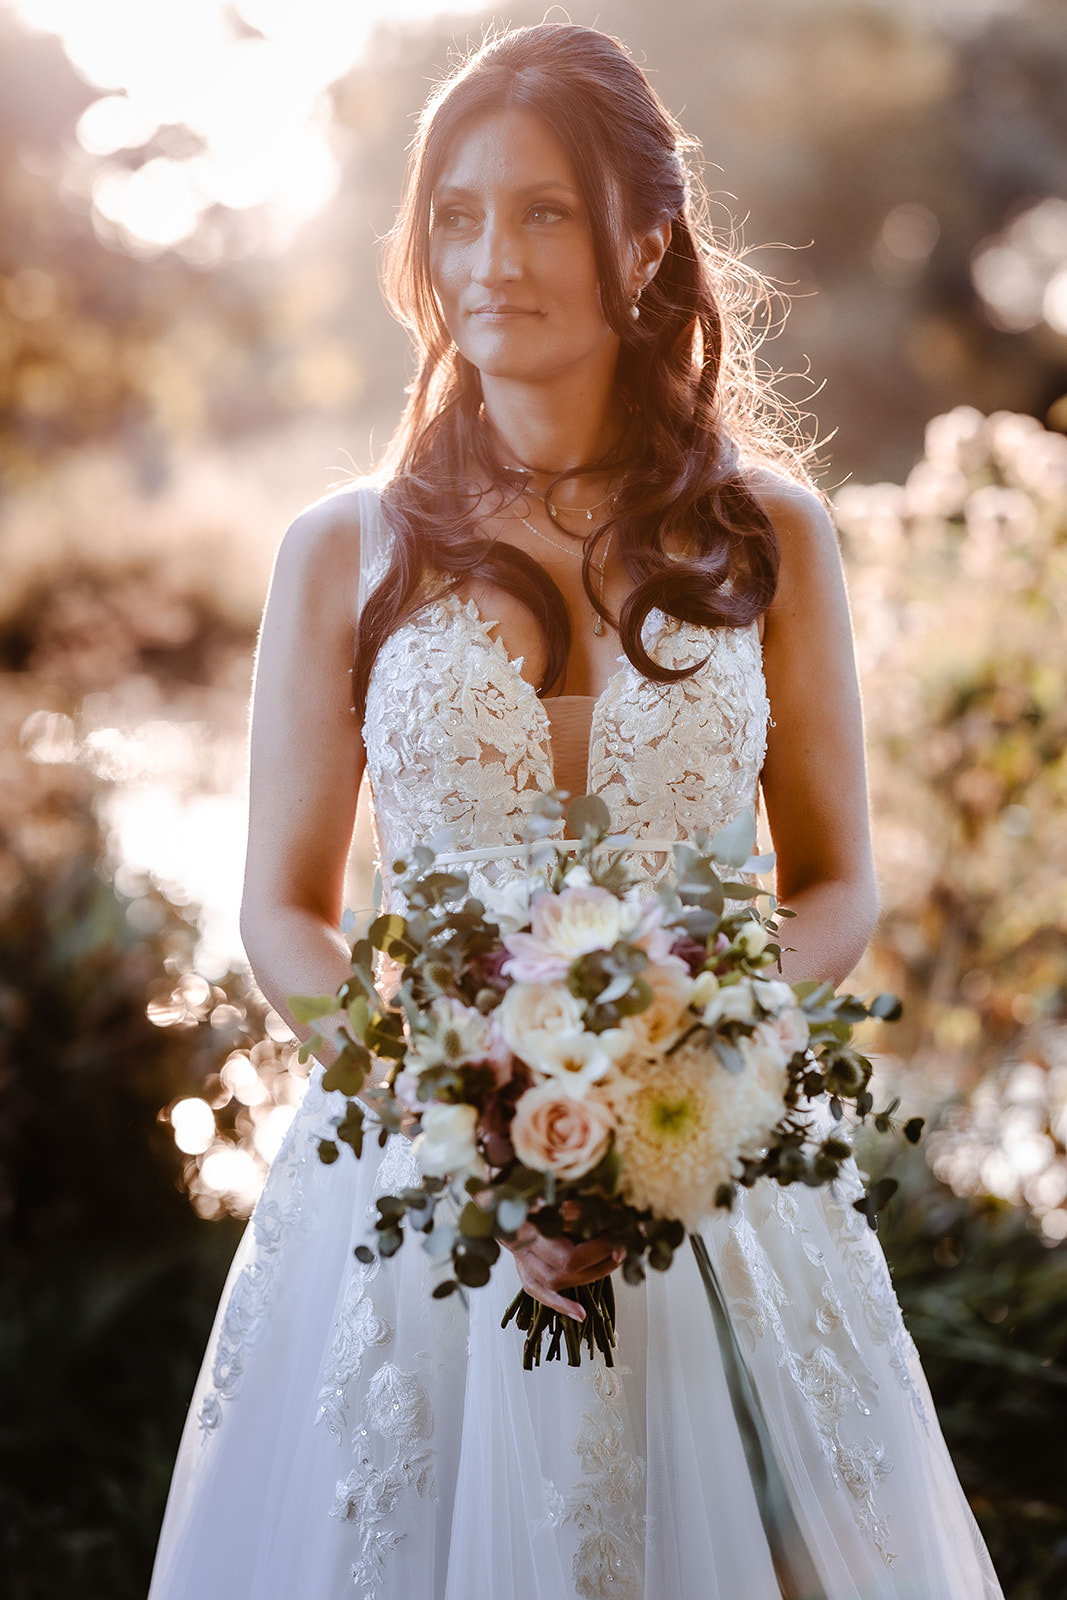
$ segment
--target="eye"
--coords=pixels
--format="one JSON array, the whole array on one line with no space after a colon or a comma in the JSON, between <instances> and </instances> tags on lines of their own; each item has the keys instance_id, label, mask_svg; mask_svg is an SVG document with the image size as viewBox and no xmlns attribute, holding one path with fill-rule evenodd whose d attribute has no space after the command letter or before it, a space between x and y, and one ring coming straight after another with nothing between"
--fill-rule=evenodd
<instances>
[{"instance_id":1,"label":"eye","mask_svg":"<svg viewBox=\"0 0 1067 1600\"><path fill-rule=\"evenodd\" d=\"M542 202L531 206L527 214L530 219L539 224L564 220L569 216L568 210L556 203Z\"/></svg>"},{"instance_id":2,"label":"eye","mask_svg":"<svg viewBox=\"0 0 1067 1600\"><path fill-rule=\"evenodd\" d=\"M445 206L433 212L433 228L449 231L455 231L461 228L469 219L469 215L460 208L453 206Z\"/></svg>"}]
</instances>

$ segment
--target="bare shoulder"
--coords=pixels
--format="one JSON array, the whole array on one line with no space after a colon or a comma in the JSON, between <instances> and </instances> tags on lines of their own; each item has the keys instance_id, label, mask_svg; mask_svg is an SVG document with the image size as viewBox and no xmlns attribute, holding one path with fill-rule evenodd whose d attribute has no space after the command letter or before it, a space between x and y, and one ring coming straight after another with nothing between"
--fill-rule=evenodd
<instances>
[{"instance_id":1,"label":"bare shoulder","mask_svg":"<svg viewBox=\"0 0 1067 1600\"><path fill-rule=\"evenodd\" d=\"M778 540L780 559L778 589L766 615L770 619L799 606L808 612L830 593L841 589L843 581L838 535L825 500L815 489L766 462L747 462L744 473L749 487L774 527Z\"/></svg>"},{"instance_id":2,"label":"bare shoulder","mask_svg":"<svg viewBox=\"0 0 1067 1600\"><path fill-rule=\"evenodd\" d=\"M328 493L299 512L286 529L277 554L274 580L336 598L343 597L353 608L356 603L360 562L361 535L367 513L366 495L372 491L363 483Z\"/></svg>"},{"instance_id":3,"label":"bare shoulder","mask_svg":"<svg viewBox=\"0 0 1067 1600\"><path fill-rule=\"evenodd\" d=\"M743 471L747 485L770 520L783 544L796 541L837 544L837 538L825 499L809 485L790 476L779 468L759 460L747 462ZM788 558L789 550L783 546L783 559Z\"/></svg>"}]
</instances>

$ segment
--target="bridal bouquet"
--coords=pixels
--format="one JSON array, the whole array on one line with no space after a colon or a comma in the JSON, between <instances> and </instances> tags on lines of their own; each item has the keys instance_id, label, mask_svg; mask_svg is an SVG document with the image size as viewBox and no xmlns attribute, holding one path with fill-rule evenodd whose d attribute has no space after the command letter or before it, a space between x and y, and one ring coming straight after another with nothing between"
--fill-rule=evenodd
<instances>
[{"instance_id":1,"label":"bridal bouquet","mask_svg":"<svg viewBox=\"0 0 1067 1600\"><path fill-rule=\"evenodd\" d=\"M529 844L525 873L483 900L470 897L468 877L421 846L397 867L406 911L379 916L352 951L352 972L333 997L293 997L293 1015L310 1024L340 1013L336 1059L325 1072L322 1086L347 1098L333 1138L319 1141L319 1157L333 1163L342 1142L361 1155L368 1109L383 1145L392 1132L411 1135L420 1182L377 1200L376 1251L390 1257L413 1229L443 1266L435 1297L486 1284L503 1240L519 1245L530 1233L609 1241L628 1283L668 1267L687 1234L758 1179L821 1186L833 1181L852 1152L846 1138L817 1130L809 1112L820 1098L838 1123L849 1109L860 1122L874 1113L869 1061L851 1042L853 1024L867 1017L891 1019L900 1012L895 996L834 995L828 982L788 984L772 976L780 953L778 919L792 915L764 891L730 876L767 867L771 858L749 859L756 833L750 813L717 834L674 846L675 871L655 888L636 886L625 868L636 841L613 834L604 802L585 796L566 811L576 850L544 838ZM611 1277L565 1292L586 1310L584 1323L560 1314L521 1292L506 1312L525 1333L524 1366L562 1355L578 1365L583 1345L612 1362L614 1303ZM872 1225L896 1183L885 1178L854 1203ZM559 797L539 797L532 831L550 829L564 811ZM375 975L376 951L397 962L402 976L388 999ZM873 1117L882 1132L893 1125L894 1102ZM902 1130L914 1143L923 1124L915 1117ZM304 1053L322 1048L315 1034Z\"/></svg>"}]
</instances>

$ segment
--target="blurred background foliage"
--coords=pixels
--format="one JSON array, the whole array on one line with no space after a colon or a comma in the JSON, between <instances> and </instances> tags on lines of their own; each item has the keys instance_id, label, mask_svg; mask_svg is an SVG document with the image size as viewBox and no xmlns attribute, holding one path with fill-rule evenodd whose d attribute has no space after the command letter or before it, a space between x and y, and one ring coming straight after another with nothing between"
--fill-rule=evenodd
<instances>
[{"instance_id":1,"label":"blurred background foliage","mask_svg":"<svg viewBox=\"0 0 1067 1600\"><path fill-rule=\"evenodd\" d=\"M303 1070L244 969L235 927L242 849L243 734L255 627L276 541L294 512L373 458L393 427L408 372L403 338L378 301L376 241L391 224L414 114L452 49L481 34L482 14L433 21L419 0L385 6L265 0L186 6L174 0L0 0L0 1391L0 1585L16 1600L133 1600L144 1593L182 1419L235 1240L302 1091ZM1067 1592L1067 1496L1059 1463L1067 1409L1067 711L1063 640L1067 609L1067 37L1058 0L662 0L602 0L569 12L625 38L687 129L703 141L715 225L740 221L753 259L793 301L788 323L764 353L793 399L817 413L849 576L866 709L883 920L854 984L892 987L905 998L905 1021L875 1040L883 1080L932 1123L918 1152L870 1151L903 1182L881 1228L953 1453L1012 1600L1051 1600ZM353 904L365 898L365 831L354 850ZM540 21L540 8L518 6L496 21Z\"/></svg>"}]
</instances>

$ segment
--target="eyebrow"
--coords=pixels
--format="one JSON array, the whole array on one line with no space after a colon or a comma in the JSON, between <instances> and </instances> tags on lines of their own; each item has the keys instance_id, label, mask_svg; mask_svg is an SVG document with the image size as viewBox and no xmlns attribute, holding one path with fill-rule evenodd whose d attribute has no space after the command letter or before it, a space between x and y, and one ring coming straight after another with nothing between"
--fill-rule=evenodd
<instances>
[{"instance_id":1,"label":"eyebrow","mask_svg":"<svg viewBox=\"0 0 1067 1600\"><path fill-rule=\"evenodd\" d=\"M528 185L516 191L517 196L523 197L551 189L578 199L579 195L571 186L559 180L549 179ZM472 199L477 198L475 191L460 185L447 185L434 192L433 199L439 204L444 198L455 199Z\"/></svg>"}]
</instances>

